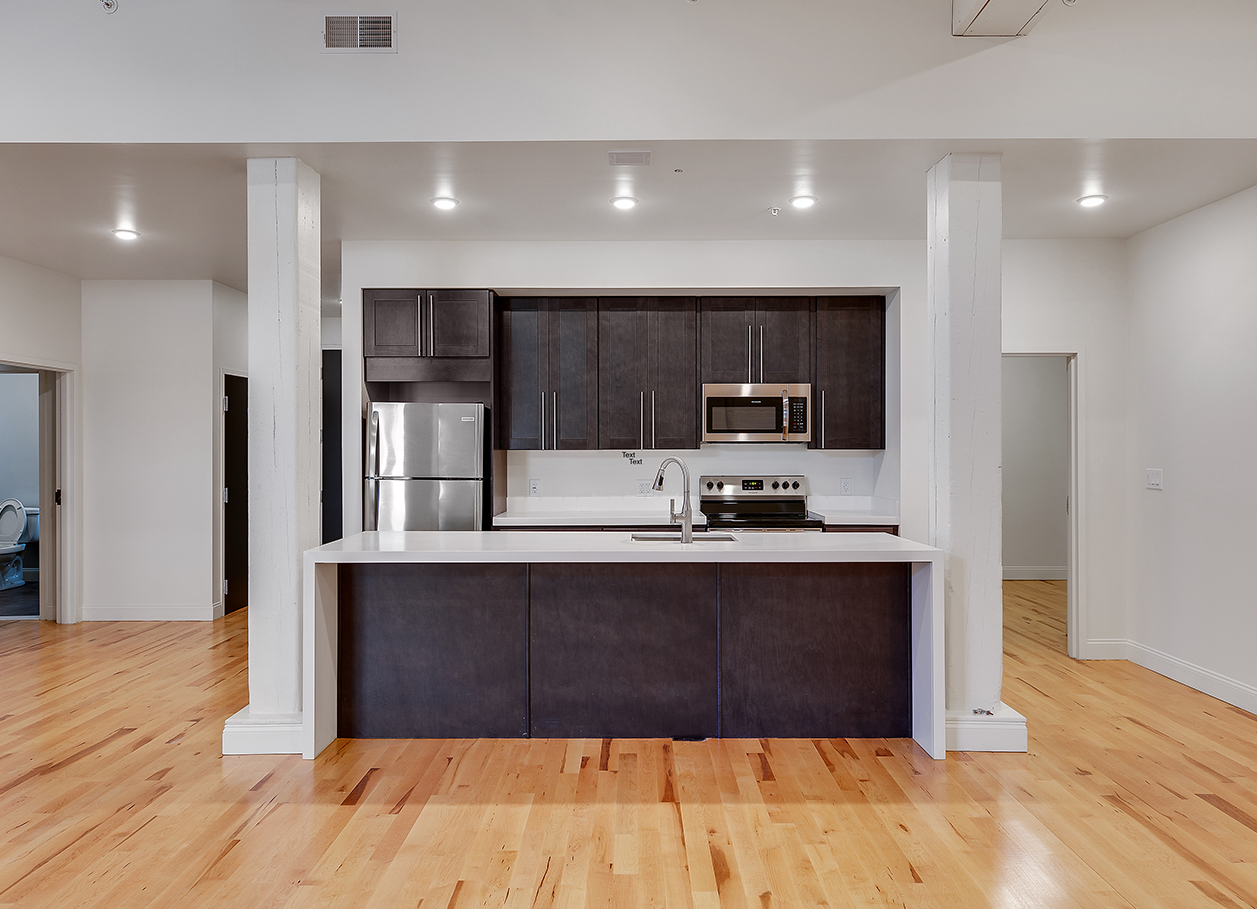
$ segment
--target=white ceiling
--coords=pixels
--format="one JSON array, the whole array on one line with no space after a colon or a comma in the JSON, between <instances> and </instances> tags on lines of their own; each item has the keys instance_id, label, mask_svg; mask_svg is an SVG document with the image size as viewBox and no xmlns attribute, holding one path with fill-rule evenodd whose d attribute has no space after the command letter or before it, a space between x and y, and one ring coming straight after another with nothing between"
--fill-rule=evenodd
<instances>
[{"instance_id":1,"label":"white ceiling","mask_svg":"<svg viewBox=\"0 0 1257 909\"><path fill-rule=\"evenodd\" d=\"M297 155L322 175L325 302L334 302L339 293L339 240L666 239L788 239L921 238L925 237L925 171L947 152L984 151L1003 153L1004 235L1010 238L1124 238L1257 183L1257 140L731 140L607 143L577 142L312 144L308 145L0 145L0 254L87 279L209 279L247 290L245 160L252 155ZM653 161L647 167L610 167L608 150L650 149ZM1084 210L1073 201L1087 192L1103 192L1112 200L1100 209ZM638 197L642 204L628 213L611 208L609 198L622 192ZM127 222L143 234L133 244L117 241L109 230ZM462 201L452 212L437 211L428 199L447 193ZM809 211L797 211L786 202L804 192L821 200Z\"/></svg>"}]
</instances>

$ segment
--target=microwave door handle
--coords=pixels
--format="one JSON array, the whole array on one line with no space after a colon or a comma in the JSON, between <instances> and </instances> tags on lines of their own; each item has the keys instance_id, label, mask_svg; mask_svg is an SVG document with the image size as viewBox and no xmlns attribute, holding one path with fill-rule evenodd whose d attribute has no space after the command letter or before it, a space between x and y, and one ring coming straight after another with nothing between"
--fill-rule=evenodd
<instances>
[{"instance_id":1,"label":"microwave door handle","mask_svg":"<svg viewBox=\"0 0 1257 909\"><path fill-rule=\"evenodd\" d=\"M787 441L790 423L790 413L789 408L790 402L788 388L784 388L782 394L782 403L783 407L782 418L782 441Z\"/></svg>"}]
</instances>

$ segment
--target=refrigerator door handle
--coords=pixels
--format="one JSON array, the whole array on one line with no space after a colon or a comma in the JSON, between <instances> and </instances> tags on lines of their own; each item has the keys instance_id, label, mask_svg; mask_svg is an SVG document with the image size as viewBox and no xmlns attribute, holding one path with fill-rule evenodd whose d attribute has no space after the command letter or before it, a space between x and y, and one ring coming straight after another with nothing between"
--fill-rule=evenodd
<instances>
[{"instance_id":1,"label":"refrigerator door handle","mask_svg":"<svg viewBox=\"0 0 1257 909\"><path fill-rule=\"evenodd\" d=\"M373 408L370 415L368 428L366 460L368 467L367 476L379 476L379 446L378 442L379 430L379 413Z\"/></svg>"}]
</instances>

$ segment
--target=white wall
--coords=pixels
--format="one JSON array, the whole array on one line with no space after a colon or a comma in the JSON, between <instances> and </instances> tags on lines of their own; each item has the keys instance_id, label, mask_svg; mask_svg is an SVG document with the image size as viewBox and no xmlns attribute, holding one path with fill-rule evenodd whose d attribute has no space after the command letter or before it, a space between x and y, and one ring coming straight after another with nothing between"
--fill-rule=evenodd
<instances>
[{"instance_id":1,"label":"white wall","mask_svg":"<svg viewBox=\"0 0 1257 909\"><path fill-rule=\"evenodd\" d=\"M1066 501L1069 490L1068 358L1064 357L1004 355L1002 365L1002 558L1004 579L1066 579L1067 543Z\"/></svg>"},{"instance_id":2,"label":"white wall","mask_svg":"<svg viewBox=\"0 0 1257 909\"><path fill-rule=\"evenodd\" d=\"M211 3L125 0L115 15L106 15L98 2L5 3L2 24L7 35L43 35L55 22L57 41L9 41L0 57L0 83L8 87L0 141L217 142L762 138L1204 136L1257 136L1257 55L1251 54L1257 7L1235 0L1107 0L1069 7L1053 2L1030 36L1014 40L953 38L948 0L799 0L783 5L750 0L692 3L671 0L438 3L396 0L383 8L398 15L399 53L383 55L320 54L323 16L329 12L381 12L367 0L322 4L284 0L217 0ZM434 193L415 187L416 201ZM93 89L107 73L107 90Z\"/></svg>"},{"instance_id":3,"label":"white wall","mask_svg":"<svg viewBox=\"0 0 1257 909\"><path fill-rule=\"evenodd\" d=\"M27 507L39 507L39 421L38 404L39 378L38 374L0 373L0 499L15 498Z\"/></svg>"},{"instance_id":4,"label":"white wall","mask_svg":"<svg viewBox=\"0 0 1257 909\"><path fill-rule=\"evenodd\" d=\"M1121 479L1130 504L1132 601L1131 659L1246 708L1257 711L1257 662L1253 658L1253 643L1257 638L1257 595L1251 570L1257 537L1257 329L1257 187L1138 234L1130 241L1133 309L1132 323L1131 446ZM1164 491L1145 490L1144 468L1164 469Z\"/></svg>"},{"instance_id":5,"label":"white wall","mask_svg":"<svg viewBox=\"0 0 1257 909\"><path fill-rule=\"evenodd\" d=\"M1118 240L1005 240L1003 246L1003 349L1005 353L1077 353L1079 457L1080 461L1079 550L1083 582L1076 594L1081 621L1078 655L1083 658L1124 658L1127 632L1127 579L1128 417L1127 413L1129 304L1126 243Z\"/></svg>"},{"instance_id":6,"label":"white wall","mask_svg":"<svg viewBox=\"0 0 1257 909\"><path fill-rule=\"evenodd\" d=\"M213 572L214 533L213 410L217 384L213 361L214 291L210 281L84 281L82 301L83 323L84 500L83 619L211 619L216 597Z\"/></svg>"},{"instance_id":7,"label":"white wall","mask_svg":"<svg viewBox=\"0 0 1257 909\"><path fill-rule=\"evenodd\" d=\"M927 531L929 383L928 330L925 317L925 243L921 240L773 242L747 241L557 242L347 242L342 244L343 347L347 351L361 350L361 290L367 286L492 287L504 292L539 293L566 288L699 293L728 289L791 288L804 293L839 288L900 288L892 297L888 319L889 343L898 345L889 358L903 365L891 378L887 449L883 459L851 456L849 469L829 467L844 457L833 453L791 452L807 473L828 489L839 476L858 477L867 494L899 499L901 534L922 541ZM346 356L343 366L344 411L345 533L361 530L361 428L365 397L360 356ZM572 489L588 490L592 471L586 468L570 481ZM531 459L518 456L511 461L527 477ZM590 454L586 459L621 458L620 452Z\"/></svg>"},{"instance_id":8,"label":"white wall","mask_svg":"<svg viewBox=\"0 0 1257 909\"><path fill-rule=\"evenodd\" d=\"M213 364L213 381L208 413L212 421L212 469L213 499L211 504L213 549L212 558L212 587L210 595L216 617L222 614L223 548L223 454L224 416L221 403L225 390L223 375L248 376L248 296L216 282L211 287L213 330L212 358Z\"/></svg>"}]
</instances>

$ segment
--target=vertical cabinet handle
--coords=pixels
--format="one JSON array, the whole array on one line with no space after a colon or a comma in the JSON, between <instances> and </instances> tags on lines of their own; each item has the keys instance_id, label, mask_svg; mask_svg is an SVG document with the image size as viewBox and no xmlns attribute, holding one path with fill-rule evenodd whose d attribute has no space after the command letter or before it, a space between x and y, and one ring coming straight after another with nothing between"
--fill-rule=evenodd
<instances>
[{"instance_id":1,"label":"vertical cabinet handle","mask_svg":"<svg viewBox=\"0 0 1257 909\"><path fill-rule=\"evenodd\" d=\"M644 391L639 393L639 448L644 448Z\"/></svg>"},{"instance_id":2,"label":"vertical cabinet handle","mask_svg":"<svg viewBox=\"0 0 1257 909\"><path fill-rule=\"evenodd\" d=\"M552 449L557 450L557 392L552 392Z\"/></svg>"},{"instance_id":3,"label":"vertical cabinet handle","mask_svg":"<svg viewBox=\"0 0 1257 909\"><path fill-rule=\"evenodd\" d=\"M821 416L820 437L821 447L823 450L826 446L825 431L825 391L821 390L820 410Z\"/></svg>"},{"instance_id":4,"label":"vertical cabinet handle","mask_svg":"<svg viewBox=\"0 0 1257 909\"><path fill-rule=\"evenodd\" d=\"M759 375L761 383L765 382L764 373L764 346L763 327L762 323L759 327Z\"/></svg>"},{"instance_id":5,"label":"vertical cabinet handle","mask_svg":"<svg viewBox=\"0 0 1257 909\"><path fill-rule=\"evenodd\" d=\"M753 337L753 326L748 324L747 360L748 370L748 375L747 384L753 383Z\"/></svg>"},{"instance_id":6,"label":"vertical cabinet handle","mask_svg":"<svg viewBox=\"0 0 1257 909\"><path fill-rule=\"evenodd\" d=\"M545 398L544 391L540 391L540 398L539 425L539 431L540 449L545 451L546 447L544 426L545 422L544 418L545 414Z\"/></svg>"},{"instance_id":7,"label":"vertical cabinet handle","mask_svg":"<svg viewBox=\"0 0 1257 909\"><path fill-rule=\"evenodd\" d=\"M428 309L429 316L428 320L429 334L428 356L435 356L435 294L429 294L428 297L429 302Z\"/></svg>"},{"instance_id":8,"label":"vertical cabinet handle","mask_svg":"<svg viewBox=\"0 0 1257 909\"><path fill-rule=\"evenodd\" d=\"M657 448L656 437L655 404L655 392L653 389L651 394L652 404L651 422L652 430L652 449Z\"/></svg>"}]
</instances>

